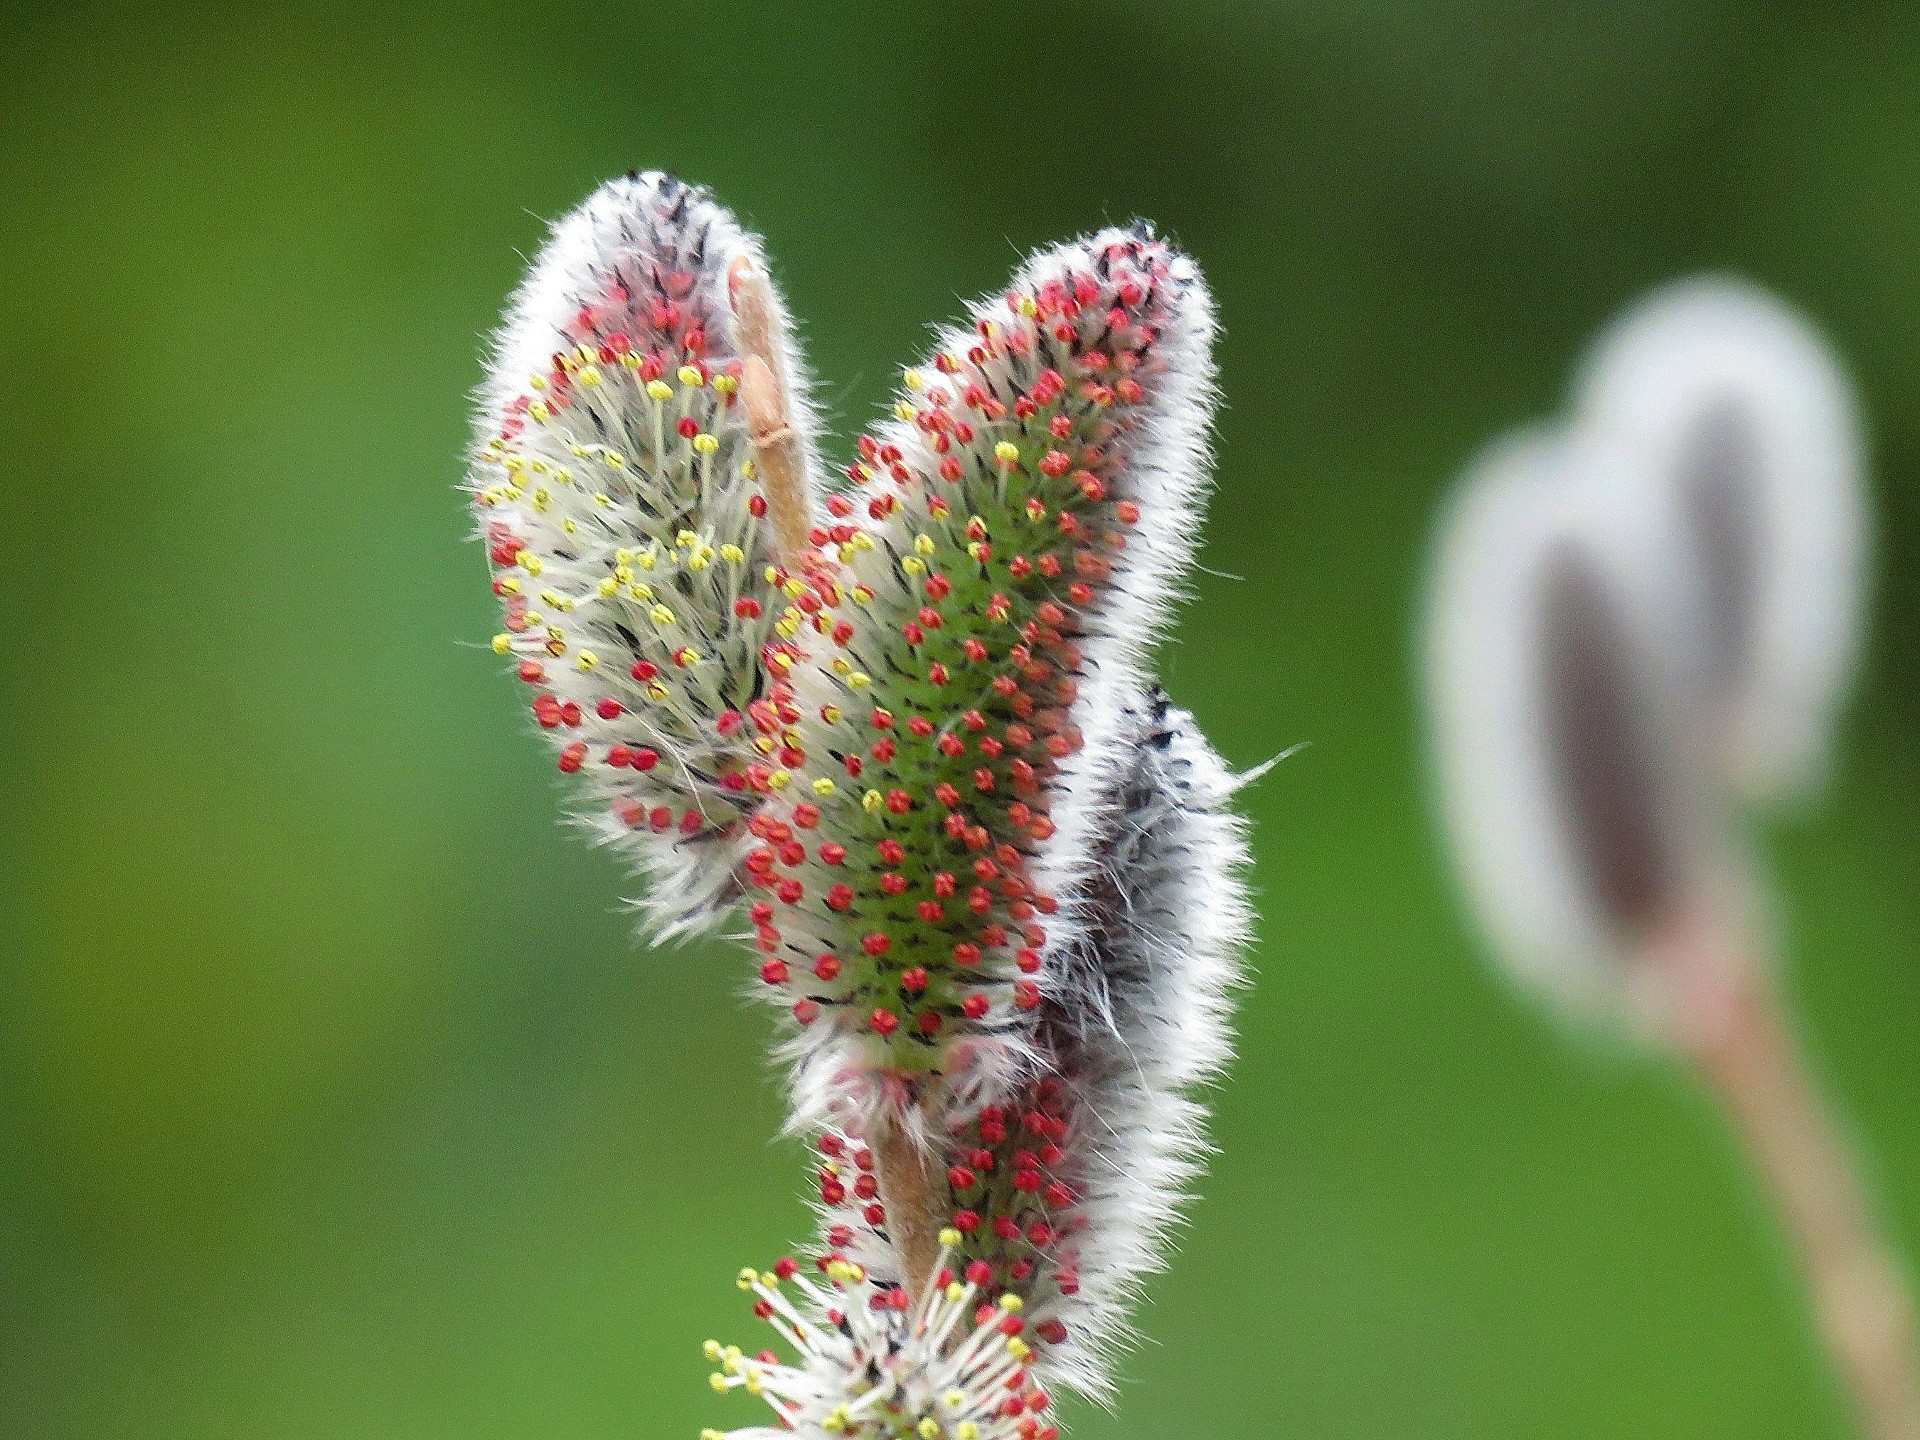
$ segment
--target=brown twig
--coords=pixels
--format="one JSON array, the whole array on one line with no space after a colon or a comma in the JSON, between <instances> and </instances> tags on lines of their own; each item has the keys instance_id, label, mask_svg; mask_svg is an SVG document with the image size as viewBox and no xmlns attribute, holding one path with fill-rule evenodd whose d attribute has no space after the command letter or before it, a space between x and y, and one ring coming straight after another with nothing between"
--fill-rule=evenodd
<instances>
[{"instance_id":1,"label":"brown twig","mask_svg":"<svg viewBox=\"0 0 1920 1440\"><path fill-rule=\"evenodd\" d=\"M1815 1077L1755 944L1740 944L1730 926L1697 923L1681 928L1655 948L1655 964L1673 980L1674 1043L1724 1109L1775 1209L1803 1274L1820 1334L1869 1440L1920 1440L1920 1387L1914 1306L1904 1269L1870 1200L1862 1162L1846 1126Z\"/></svg>"},{"instance_id":2,"label":"brown twig","mask_svg":"<svg viewBox=\"0 0 1920 1440\"><path fill-rule=\"evenodd\" d=\"M903 1284L916 1302L932 1274L940 1254L939 1235L943 1213L935 1203L939 1193L938 1161L928 1148L896 1124L890 1123L867 1138L874 1157L875 1173L889 1234L901 1261Z\"/></svg>"}]
</instances>

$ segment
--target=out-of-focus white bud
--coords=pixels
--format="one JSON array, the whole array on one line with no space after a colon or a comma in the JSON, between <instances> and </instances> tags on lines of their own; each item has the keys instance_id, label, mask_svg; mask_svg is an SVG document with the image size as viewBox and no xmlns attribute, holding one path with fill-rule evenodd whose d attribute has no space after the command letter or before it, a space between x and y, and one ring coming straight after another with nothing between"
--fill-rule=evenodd
<instances>
[{"instance_id":1,"label":"out-of-focus white bud","mask_svg":"<svg viewBox=\"0 0 1920 1440\"><path fill-rule=\"evenodd\" d=\"M1472 464L1442 523L1427 609L1426 678L1442 810L1468 898L1500 959L1520 979L1577 1011L1619 1010L1638 946L1696 892L1717 845L1703 795L1694 683L1682 666L1691 600L1678 529L1655 486L1627 481L1643 461L1637 451L1570 430L1540 430L1506 438Z\"/></svg>"},{"instance_id":2,"label":"out-of-focus white bud","mask_svg":"<svg viewBox=\"0 0 1920 1440\"><path fill-rule=\"evenodd\" d=\"M1830 733L1859 653L1867 543L1860 429L1850 388L1830 350L1802 316L1768 293L1739 280L1707 276L1664 286L1632 307L1603 334L1582 370L1572 422L1645 450L1652 484L1671 494L1700 584L1696 660L1710 686L1715 767L1746 799L1771 800L1816 783L1826 767Z\"/></svg>"}]
</instances>

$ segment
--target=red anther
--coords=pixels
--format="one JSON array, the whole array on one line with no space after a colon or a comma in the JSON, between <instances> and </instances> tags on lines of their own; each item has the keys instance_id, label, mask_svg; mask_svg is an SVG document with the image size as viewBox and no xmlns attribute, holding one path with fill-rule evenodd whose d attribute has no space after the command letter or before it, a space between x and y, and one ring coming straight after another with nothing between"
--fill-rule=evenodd
<instances>
[{"instance_id":1,"label":"red anther","mask_svg":"<svg viewBox=\"0 0 1920 1440\"><path fill-rule=\"evenodd\" d=\"M972 1187L978 1183L978 1176L970 1169L964 1166L957 1165L950 1168L948 1172L949 1182L953 1189L963 1191Z\"/></svg>"},{"instance_id":2,"label":"red anther","mask_svg":"<svg viewBox=\"0 0 1920 1440\"><path fill-rule=\"evenodd\" d=\"M748 512L756 518L764 518L768 512L768 505L764 495L756 494L748 498Z\"/></svg>"},{"instance_id":3,"label":"red anther","mask_svg":"<svg viewBox=\"0 0 1920 1440\"><path fill-rule=\"evenodd\" d=\"M609 697L597 701L596 712L602 720L614 720L626 713L624 705L616 699Z\"/></svg>"},{"instance_id":4,"label":"red anther","mask_svg":"<svg viewBox=\"0 0 1920 1440\"><path fill-rule=\"evenodd\" d=\"M910 646L918 646L924 642L925 636L921 626L913 622L908 622L902 626L902 635Z\"/></svg>"},{"instance_id":5,"label":"red anther","mask_svg":"<svg viewBox=\"0 0 1920 1440\"><path fill-rule=\"evenodd\" d=\"M882 876L880 882L883 892L891 896L903 895L908 887L908 883L904 875L897 873L889 873Z\"/></svg>"},{"instance_id":6,"label":"red anther","mask_svg":"<svg viewBox=\"0 0 1920 1440\"><path fill-rule=\"evenodd\" d=\"M836 842L824 842L819 848L818 854L822 863L832 866L838 866L844 863L847 855L846 848Z\"/></svg>"},{"instance_id":7,"label":"red anther","mask_svg":"<svg viewBox=\"0 0 1920 1440\"><path fill-rule=\"evenodd\" d=\"M951 758L955 758L963 754L965 750L965 742L957 735L950 732L941 736L937 743L938 748L942 754Z\"/></svg>"},{"instance_id":8,"label":"red anther","mask_svg":"<svg viewBox=\"0 0 1920 1440\"><path fill-rule=\"evenodd\" d=\"M640 660L631 667L630 674L633 679L640 682L647 682L657 678L659 673L658 666L649 661Z\"/></svg>"},{"instance_id":9,"label":"red anther","mask_svg":"<svg viewBox=\"0 0 1920 1440\"><path fill-rule=\"evenodd\" d=\"M1013 1241L1020 1239L1019 1223L1008 1216L999 1216L993 1222L993 1230L997 1237L1003 1240Z\"/></svg>"},{"instance_id":10,"label":"red anther","mask_svg":"<svg viewBox=\"0 0 1920 1440\"><path fill-rule=\"evenodd\" d=\"M1034 981L1024 979L1014 982L1014 1002L1016 1007L1024 1011L1034 1009L1039 1005L1041 998L1039 987Z\"/></svg>"},{"instance_id":11,"label":"red anther","mask_svg":"<svg viewBox=\"0 0 1920 1440\"><path fill-rule=\"evenodd\" d=\"M871 753L876 763L887 764L897 755L897 745L890 736L883 738L872 747Z\"/></svg>"},{"instance_id":12,"label":"red anther","mask_svg":"<svg viewBox=\"0 0 1920 1440\"><path fill-rule=\"evenodd\" d=\"M830 1132L822 1136L818 1143L818 1147L822 1153L834 1158L839 1158L845 1151L845 1142L842 1136Z\"/></svg>"},{"instance_id":13,"label":"red anther","mask_svg":"<svg viewBox=\"0 0 1920 1440\"><path fill-rule=\"evenodd\" d=\"M1058 1209L1068 1207L1074 1203L1074 1194L1068 1187L1058 1182L1054 1182L1047 1187L1043 1198L1050 1207Z\"/></svg>"},{"instance_id":14,"label":"red anther","mask_svg":"<svg viewBox=\"0 0 1920 1440\"><path fill-rule=\"evenodd\" d=\"M968 1019L977 1020L984 1018L990 1012L990 1001L984 993L974 992L966 997L962 1003L962 1010Z\"/></svg>"},{"instance_id":15,"label":"red anther","mask_svg":"<svg viewBox=\"0 0 1920 1440\"><path fill-rule=\"evenodd\" d=\"M1036 1326L1035 1333L1039 1338L1051 1344L1060 1344L1066 1339L1068 1332L1067 1326L1059 1319L1049 1319ZM1062 1286L1063 1293L1074 1293L1065 1290Z\"/></svg>"},{"instance_id":16,"label":"red anther","mask_svg":"<svg viewBox=\"0 0 1920 1440\"><path fill-rule=\"evenodd\" d=\"M582 721L583 715L578 704L570 701L562 705L559 713L562 720L568 727L577 727Z\"/></svg>"},{"instance_id":17,"label":"red anther","mask_svg":"<svg viewBox=\"0 0 1920 1440\"><path fill-rule=\"evenodd\" d=\"M802 999L794 1004L792 1011L795 1020L803 1027L812 1023L819 1017L819 1005L811 999ZM839 1203L837 1199L828 1199L827 1203L832 1204Z\"/></svg>"},{"instance_id":18,"label":"red anther","mask_svg":"<svg viewBox=\"0 0 1920 1440\"><path fill-rule=\"evenodd\" d=\"M947 684L950 678L950 670L945 664L936 662L928 667L928 681L935 686L943 686Z\"/></svg>"},{"instance_id":19,"label":"red anther","mask_svg":"<svg viewBox=\"0 0 1920 1440\"><path fill-rule=\"evenodd\" d=\"M790 906L798 904L804 896L804 887L798 879L788 878L779 882L775 889L776 894L782 903Z\"/></svg>"},{"instance_id":20,"label":"red anther","mask_svg":"<svg viewBox=\"0 0 1920 1440\"><path fill-rule=\"evenodd\" d=\"M871 957L877 958L886 954L891 950L892 944L890 937L883 932L872 932L862 938L862 949Z\"/></svg>"},{"instance_id":21,"label":"red anther","mask_svg":"<svg viewBox=\"0 0 1920 1440\"><path fill-rule=\"evenodd\" d=\"M936 1035L943 1026L943 1017L939 1012L932 1010L927 1010L920 1013L917 1019L917 1026L923 1034L930 1036Z\"/></svg>"},{"instance_id":22,"label":"red anther","mask_svg":"<svg viewBox=\"0 0 1920 1440\"><path fill-rule=\"evenodd\" d=\"M914 967L901 976L901 986L907 993L916 994L924 992L928 987L930 980L929 974L924 968Z\"/></svg>"},{"instance_id":23,"label":"red anther","mask_svg":"<svg viewBox=\"0 0 1920 1440\"><path fill-rule=\"evenodd\" d=\"M933 887L935 894L943 898L951 897L955 893L957 882L955 877L949 872L942 871L935 874L933 881Z\"/></svg>"},{"instance_id":24,"label":"red anther","mask_svg":"<svg viewBox=\"0 0 1920 1440\"><path fill-rule=\"evenodd\" d=\"M1036 951L1029 948L1024 948L1018 952L1017 959L1018 968L1024 973L1029 974L1036 973L1041 967L1041 955Z\"/></svg>"},{"instance_id":25,"label":"red anther","mask_svg":"<svg viewBox=\"0 0 1920 1440\"><path fill-rule=\"evenodd\" d=\"M863 1200L872 1200L878 1196L878 1180L872 1173L863 1173L856 1180L854 1187L854 1195Z\"/></svg>"},{"instance_id":26,"label":"red anther","mask_svg":"<svg viewBox=\"0 0 1920 1440\"><path fill-rule=\"evenodd\" d=\"M955 962L964 968L970 968L980 963L981 955L979 947L971 942L961 942L955 945L953 953Z\"/></svg>"},{"instance_id":27,"label":"red anther","mask_svg":"<svg viewBox=\"0 0 1920 1440\"><path fill-rule=\"evenodd\" d=\"M790 1257L782 1257L773 1268L774 1274L783 1281L792 1279L798 1272L799 1268L796 1262Z\"/></svg>"},{"instance_id":28,"label":"red anther","mask_svg":"<svg viewBox=\"0 0 1920 1440\"><path fill-rule=\"evenodd\" d=\"M786 983L789 977L789 969L786 963L777 959L765 962L760 969L760 976L764 983L771 985L781 985Z\"/></svg>"},{"instance_id":29,"label":"red anther","mask_svg":"<svg viewBox=\"0 0 1920 1440\"><path fill-rule=\"evenodd\" d=\"M572 742L561 751L558 761L559 769L568 774L579 770L587 752L587 746L582 742Z\"/></svg>"},{"instance_id":30,"label":"red anther","mask_svg":"<svg viewBox=\"0 0 1920 1440\"><path fill-rule=\"evenodd\" d=\"M1069 599L1077 605L1086 605L1093 599L1093 589L1083 581L1077 581L1069 586L1068 593Z\"/></svg>"},{"instance_id":31,"label":"red anther","mask_svg":"<svg viewBox=\"0 0 1920 1440\"><path fill-rule=\"evenodd\" d=\"M968 637L963 643L963 650L969 660L976 663L984 661L988 658L988 650L984 643L974 637Z\"/></svg>"},{"instance_id":32,"label":"red anther","mask_svg":"<svg viewBox=\"0 0 1920 1440\"><path fill-rule=\"evenodd\" d=\"M995 779L991 771L984 767L974 769L972 778L976 789L982 792L991 792L995 786Z\"/></svg>"},{"instance_id":33,"label":"red anther","mask_svg":"<svg viewBox=\"0 0 1920 1440\"><path fill-rule=\"evenodd\" d=\"M1058 478L1067 474L1072 467L1072 458L1065 452L1058 450L1050 450L1040 462L1040 470L1050 478Z\"/></svg>"},{"instance_id":34,"label":"red anther","mask_svg":"<svg viewBox=\"0 0 1920 1440\"><path fill-rule=\"evenodd\" d=\"M741 597L734 602L733 613L739 618L751 620L759 618L763 612L760 601L752 597Z\"/></svg>"},{"instance_id":35,"label":"red anther","mask_svg":"<svg viewBox=\"0 0 1920 1440\"><path fill-rule=\"evenodd\" d=\"M517 668L518 679L528 683L540 683L544 681L546 672L543 663L532 660L522 660Z\"/></svg>"},{"instance_id":36,"label":"red anther","mask_svg":"<svg viewBox=\"0 0 1920 1440\"><path fill-rule=\"evenodd\" d=\"M938 900L925 900L917 903L916 912L922 921L930 925L938 924L944 919L945 913L944 907Z\"/></svg>"},{"instance_id":37,"label":"red anther","mask_svg":"<svg viewBox=\"0 0 1920 1440\"><path fill-rule=\"evenodd\" d=\"M624 767L630 763L633 753L630 747L623 745L615 745L610 747L605 758L605 763L614 767Z\"/></svg>"},{"instance_id":38,"label":"red anther","mask_svg":"<svg viewBox=\"0 0 1920 1440\"><path fill-rule=\"evenodd\" d=\"M884 1038L892 1036L899 1027L899 1018L890 1010L880 1008L874 1010L870 1018L871 1029Z\"/></svg>"},{"instance_id":39,"label":"red anther","mask_svg":"<svg viewBox=\"0 0 1920 1440\"><path fill-rule=\"evenodd\" d=\"M831 981L837 978L841 972L841 963L837 956L827 953L819 956L815 961L812 969L815 976L824 981Z\"/></svg>"},{"instance_id":40,"label":"red anther","mask_svg":"<svg viewBox=\"0 0 1920 1440\"><path fill-rule=\"evenodd\" d=\"M961 797L956 787L947 782L941 782L934 787L934 797L936 801L950 809L960 805Z\"/></svg>"},{"instance_id":41,"label":"red anther","mask_svg":"<svg viewBox=\"0 0 1920 1440\"><path fill-rule=\"evenodd\" d=\"M765 901L755 901L750 908L750 919L757 926L764 926L771 922L775 913L772 905Z\"/></svg>"},{"instance_id":42,"label":"red anther","mask_svg":"<svg viewBox=\"0 0 1920 1440\"><path fill-rule=\"evenodd\" d=\"M886 808L892 813L898 815L904 815L912 809L912 798L906 790L896 788L889 791L886 797Z\"/></svg>"},{"instance_id":43,"label":"red anther","mask_svg":"<svg viewBox=\"0 0 1920 1440\"><path fill-rule=\"evenodd\" d=\"M637 771L645 772L655 768L659 760L658 752L649 747L638 747L633 750L629 762L630 766Z\"/></svg>"},{"instance_id":44,"label":"red anther","mask_svg":"<svg viewBox=\"0 0 1920 1440\"><path fill-rule=\"evenodd\" d=\"M818 826L821 816L819 808L809 802L803 802L794 809L794 824L801 829L811 829Z\"/></svg>"},{"instance_id":45,"label":"red anther","mask_svg":"<svg viewBox=\"0 0 1920 1440\"><path fill-rule=\"evenodd\" d=\"M902 863L905 857L904 847L896 840L889 837L880 841L876 848L880 859L889 866L896 866Z\"/></svg>"},{"instance_id":46,"label":"red anther","mask_svg":"<svg viewBox=\"0 0 1920 1440\"><path fill-rule=\"evenodd\" d=\"M986 1262L976 1260L968 1265L965 1272L967 1282L977 1287L985 1287L992 1282L992 1269ZM979 1222L976 1216L976 1228ZM956 1225L956 1228L966 1228Z\"/></svg>"},{"instance_id":47,"label":"red anther","mask_svg":"<svg viewBox=\"0 0 1920 1440\"><path fill-rule=\"evenodd\" d=\"M832 885L825 898L827 905L835 911L844 911L850 908L854 899L854 892L851 886L843 883Z\"/></svg>"},{"instance_id":48,"label":"red anther","mask_svg":"<svg viewBox=\"0 0 1920 1440\"><path fill-rule=\"evenodd\" d=\"M947 597L952 591L952 584L949 578L942 574L935 573L928 576L925 582L925 589L929 598L937 602Z\"/></svg>"},{"instance_id":49,"label":"red anther","mask_svg":"<svg viewBox=\"0 0 1920 1440\"><path fill-rule=\"evenodd\" d=\"M914 716L909 719L908 726L909 732L917 738L924 739L934 734L935 726L926 716Z\"/></svg>"},{"instance_id":50,"label":"red anther","mask_svg":"<svg viewBox=\"0 0 1920 1440\"><path fill-rule=\"evenodd\" d=\"M859 755L849 754L842 759L844 766L850 778L859 778L864 768L864 761Z\"/></svg>"},{"instance_id":51,"label":"red anther","mask_svg":"<svg viewBox=\"0 0 1920 1440\"><path fill-rule=\"evenodd\" d=\"M690 417L684 417L677 422L676 429L681 438L691 440L699 434L699 425Z\"/></svg>"}]
</instances>

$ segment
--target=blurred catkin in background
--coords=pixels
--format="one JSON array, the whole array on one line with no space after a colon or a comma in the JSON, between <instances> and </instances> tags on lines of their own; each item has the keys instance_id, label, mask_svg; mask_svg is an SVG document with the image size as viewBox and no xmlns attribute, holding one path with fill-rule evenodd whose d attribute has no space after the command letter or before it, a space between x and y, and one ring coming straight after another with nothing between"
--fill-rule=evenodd
<instances>
[{"instance_id":1,"label":"blurred catkin in background","mask_svg":"<svg viewBox=\"0 0 1920 1440\"><path fill-rule=\"evenodd\" d=\"M1727 268L1793 297L1847 357L1870 428L1880 566L1863 681L1819 817L1763 836L1785 932L1808 1037L1874 1153L1896 1236L1920 1238L1920 927L1906 894L1920 861L1920 582L1901 560L1920 541L1920 133L1920 33L1901 11L1716 4L1319 6L1208 0L1194 7L982 5L937 25L877 3L735 10L284 7L17 7L0 25L0 434L6 438L10 620L0 874L0 1430L35 1437L690 1435L713 1414L687 1335L741 1333L734 1267L791 1240L795 1201L763 1183L799 1155L728 1165L781 1118L721 951L634 952L614 860L582 853L492 672L490 604L455 483L482 335L550 218L629 165L698 174L771 235L815 366L845 380L817 397L843 437L871 419L929 318L1000 282L1025 248L1144 213L1205 261L1224 325L1220 486L1197 590L1162 669L1233 765L1312 742L1252 793L1264 927L1213 1179L1151 1308L1122 1419L1076 1414L1077 1435L1532 1436L1843 1435L1790 1288L1713 1135L1659 1077L1603 1061L1582 1068L1484 973L1425 814L1408 634L1430 514L1462 455L1560 402L1568 356L1626 300L1672 275ZM1255 1355L1260 1386L1199 1381Z\"/></svg>"}]
</instances>

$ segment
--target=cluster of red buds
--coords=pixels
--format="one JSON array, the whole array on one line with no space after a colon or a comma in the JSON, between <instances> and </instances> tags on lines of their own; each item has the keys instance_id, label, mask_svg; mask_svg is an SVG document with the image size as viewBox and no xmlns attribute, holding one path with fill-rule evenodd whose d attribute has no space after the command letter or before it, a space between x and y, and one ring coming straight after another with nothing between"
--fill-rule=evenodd
<instances>
[{"instance_id":1,"label":"cluster of red buds","mask_svg":"<svg viewBox=\"0 0 1920 1440\"><path fill-rule=\"evenodd\" d=\"M642 905L660 935L746 921L763 990L785 1014L794 1126L819 1138L823 1243L803 1288L787 1263L747 1284L800 1354L789 1366L724 1351L716 1383L765 1393L784 1424L808 1433L1040 1440L1052 1432L1048 1384L1100 1392L1133 1281L1152 1267L1200 1148L1201 1112L1189 1092L1224 1059L1238 951L1247 929L1244 832L1226 806L1236 780L1153 684L1149 661L1196 541L1208 481L1212 306L1194 263L1142 224L1041 251L903 377L890 417L827 479L800 361L758 243L704 193L658 173L612 181L558 225L510 308L485 391L471 485L506 622L494 648L509 658L592 823L645 877Z\"/></svg>"}]
</instances>

